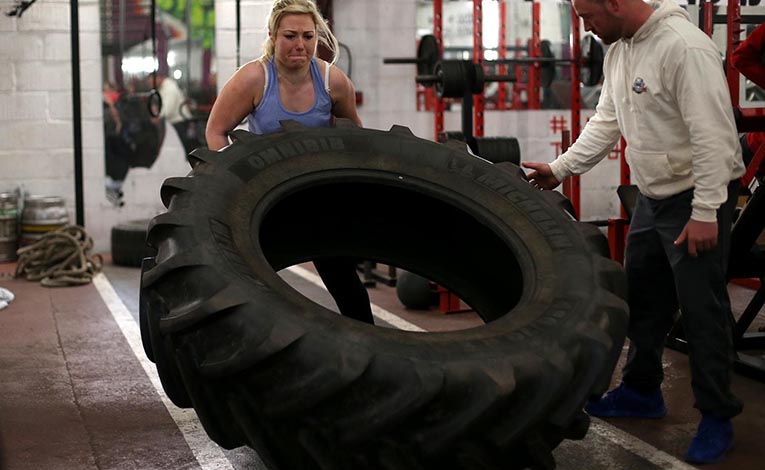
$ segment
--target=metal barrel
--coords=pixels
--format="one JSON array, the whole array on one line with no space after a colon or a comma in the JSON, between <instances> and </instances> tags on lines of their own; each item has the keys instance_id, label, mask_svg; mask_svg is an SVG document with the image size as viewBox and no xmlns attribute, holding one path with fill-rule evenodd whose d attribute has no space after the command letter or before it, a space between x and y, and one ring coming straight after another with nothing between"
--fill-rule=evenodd
<instances>
[{"instance_id":1,"label":"metal barrel","mask_svg":"<svg viewBox=\"0 0 765 470\"><path fill-rule=\"evenodd\" d=\"M21 246L26 246L34 243L49 232L57 230L65 226L69 223L69 217L64 202L63 198L56 196L45 196L33 195L24 199L24 204L21 221Z\"/></svg>"},{"instance_id":2,"label":"metal barrel","mask_svg":"<svg viewBox=\"0 0 765 470\"><path fill-rule=\"evenodd\" d=\"M18 200L15 193L0 192L0 262L7 262L16 260L16 252L18 245Z\"/></svg>"}]
</instances>

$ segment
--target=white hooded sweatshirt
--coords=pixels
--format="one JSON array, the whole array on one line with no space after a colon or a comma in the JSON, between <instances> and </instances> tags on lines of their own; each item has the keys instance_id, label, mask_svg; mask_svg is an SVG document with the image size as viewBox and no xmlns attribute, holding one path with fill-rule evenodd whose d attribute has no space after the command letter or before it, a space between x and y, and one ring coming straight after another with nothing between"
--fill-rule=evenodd
<instances>
[{"instance_id":1,"label":"white hooded sweatshirt","mask_svg":"<svg viewBox=\"0 0 765 470\"><path fill-rule=\"evenodd\" d=\"M604 61L605 79L596 112L572 147L549 166L559 181L568 176L584 173L607 155L623 134L627 144L625 155L634 181L643 195L656 199L664 199L694 187L691 219L704 222L716 222L716 210L727 198L727 184L745 173L728 89L719 51L709 37L689 21L689 15L672 0L656 0L651 2L654 12L632 38L623 38L611 45Z\"/></svg>"}]
</instances>

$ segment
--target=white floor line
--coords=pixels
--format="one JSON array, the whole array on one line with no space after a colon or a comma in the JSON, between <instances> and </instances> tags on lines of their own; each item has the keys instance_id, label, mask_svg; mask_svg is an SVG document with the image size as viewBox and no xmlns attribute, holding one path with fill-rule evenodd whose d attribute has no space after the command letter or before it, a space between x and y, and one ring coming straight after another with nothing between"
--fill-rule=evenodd
<instances>
[{"instance_id":1,"label":"white floor line","mask_svg":"<svg viewBox=\"0 0 765 470\"><path fill-rule=\"evenodd\" d=\"M401 330L423 332L425 330L416 325L405 320L382 308L373 304L371 304L373 316ZM325 289L325 287L320 277L316 274L306 269L299 266L291 266L285 270L287 270L299 276L315 285Z\"/></svg>"},{"instance_id":2,"label":"white floor line","mask_svg":"<svg viewBox=\"0 0 765 470\"><path fill-rule=\"evenodd\" d=\"M590 431L614 443L664 470L696 470L696 467L691 466L637 438L597 418L593 418ZM417 326L376 305L372 304L373 315L378 318L402 330L415 331L427 331ZM317 274L298 266L291 266L288 270L310 282L324 289L324 284Z\"/></svg>"},{"instance_id":3,"label":"white floor line","mask_svg":"<svg viewBox=\"0 0 765 470\"><path fill-rule=\"evenodd\" d=\"M592 418L590 427L590 431L616 444L638 456L643 458L659 468L666 470L697 470L697 468L682 461L669 454L658 449L613 426L597 418Z\"/></svg>"},{"instance_id":4,"label":"white floor line","mask_svg":"<svg viewBox=\"0 0 765 470\"><path fill-rule=\"evenodd\" d=\"M100 273L92 281L107 306L135 355L171 416L177 424L192 452L202 469L207 470L233 470L232 466L220 447L215 444L206 434L193 409L182 409L175 406L169 399L164 392L154 364L145 355L141 339L139 326L104 274Z\"/></svg>"}]
</instances>

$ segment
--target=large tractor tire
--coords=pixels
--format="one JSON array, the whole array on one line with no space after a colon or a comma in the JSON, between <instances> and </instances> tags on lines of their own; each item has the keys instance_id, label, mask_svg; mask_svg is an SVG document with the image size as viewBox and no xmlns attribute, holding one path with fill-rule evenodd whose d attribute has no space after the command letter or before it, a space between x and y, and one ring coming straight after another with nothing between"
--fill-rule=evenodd
<instances>
[{"instance_id":1,"label":"large tractor tire","mask_svg":"<svg viewBox=\"0 0 765 470\"><path fill-rule=\"evenodd\" d=\"M590 421L581 409L587 398L605 392L622 347L628 320L622 267L592 251L569 217L543 199L509 163L495 165L453 147L423 140L401 126L385 131L357 128L342 120L333 128L313 129L286 122L282 132L262 136L236 131L233 144L219 152L197 149L190 156L195 167L188 176L168 179L160 192L167 211L153 219L147 241L157 249L156 266L144 269L141 292L147 297L147 334L162 383L178 406L193 406L209 436L226 449L249 444L271 469L296 470L390 469L553 469L552 450L565 438L583 438ZM452 290L477 311L486 324L466 330L439 333L409 332L365 324L339 315L303 297L276 274L286 267L325 256L348 256L401 267Z\"/></svg>"}]
</instances>

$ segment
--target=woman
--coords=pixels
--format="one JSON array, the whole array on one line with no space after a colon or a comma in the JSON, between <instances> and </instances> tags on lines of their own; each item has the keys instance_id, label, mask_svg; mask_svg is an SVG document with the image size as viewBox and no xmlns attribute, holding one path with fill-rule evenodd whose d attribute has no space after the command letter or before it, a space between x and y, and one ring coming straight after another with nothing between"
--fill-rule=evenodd
<instances>
[{"instance_id":1,"label":"woman","mask_svg":"<svg viewBox=\"0 0 765 470\"><path fill-rule=\"evenodd\" d=\"M348 77L340 70L332 66L337 57L337 41L314 4L307 0L275 0L268 23L268 37L261 57L242 66L223 87L212 109L206 128L206 137L209 149L218 150L230 144L227 136L246 116L250 132L258 134L276 133L281 127L279 121L290 119L310 127L330 127L332 117L347 118L362 125L356 109L354 87ZM368 295L355 271L355 262L347 258L332 257L314 261L316 268L343 315L369 323L373 321ZM319 42L332 52L333 60L329 63L315 56Z\"/></svg>"}]
</instances>

